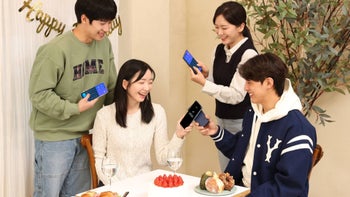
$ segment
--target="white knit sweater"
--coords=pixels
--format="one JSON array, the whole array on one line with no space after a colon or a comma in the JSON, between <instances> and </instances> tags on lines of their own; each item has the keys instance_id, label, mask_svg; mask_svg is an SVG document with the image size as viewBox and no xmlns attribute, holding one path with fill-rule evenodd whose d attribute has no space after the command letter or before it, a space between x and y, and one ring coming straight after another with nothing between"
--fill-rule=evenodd
<instances>
[{"instance_id":1,"label":"white knit sweater","mask_svg":"<svg viewBox=\"0 0 350 197\"><path fill-rule=\"evenodd\" d=\"M157 160L160 165L166 165L166 155L169 149L180 149L183 144L184 140L177 137L175 133L171 140L168 139L167 123L165 111L161 105L153 103L155 115L151 122L147 124L141 122L141 111L139 110L133 114L127 115L127 128L122 128L116 123L115 116L115 103L104 107L98 111L93 128L93 147L96 161L95 165L99 179L105 184L108 184L108 179L102 172L101 165L103 157L105 157L106 153L117 160L119 165L117 171L117 175L112 178L112 182L115 181L120 180L153 170L152 169L151 157L150 150L153 142Z\"/></svg>"}]
</instances>

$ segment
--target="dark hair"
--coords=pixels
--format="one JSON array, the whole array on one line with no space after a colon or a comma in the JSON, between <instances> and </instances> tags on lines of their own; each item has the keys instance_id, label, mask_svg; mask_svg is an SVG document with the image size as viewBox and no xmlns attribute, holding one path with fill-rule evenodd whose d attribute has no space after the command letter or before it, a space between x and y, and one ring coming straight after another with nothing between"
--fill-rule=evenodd
<instances>
[{"instance_id":1,"label":"dark hair","mask_svg":"<svg viewBox=\"0 0 350 197\"><path fill-rule=\"evenodd\" d=\"M75 6L75 12L77 19L77 23L81 23L81 17L84 13L86 15L90 22L91 24L93 20L97 20L106 21L112 20L116 17L117 9L116 3L112 0L77 0Z\"/></svg>"},{"instance_id":2,"label":"dark hair","mask_svg":"<svg viewBox=\"0 0 350 197\"><path fill-rule=\"evenodd\" d=\"M286 65L278 56L271 53L266 53L255 56L240 66L239 70L239 74L246 80L259 81L262 83L266 78L271 77L274 81L274 87L278 96L281 96L284 90L285 80L288 74L288 69Z\"/></svg>"},{"instance_id":3,"label":"dark hair","mask_svg":"<svg viewBox=\"0 0 350 197\"><path fill-rule=\"evenodd\" d=\"M145 74L147 70L150 70L155 79L155 73L153 69L148 64L143 61L135 59L132 59L125 62L121 67L119 71L116 83L114 96L114 100L116 108L116 122L122 127L127 127L126 116L127 118L127 109L128 99L127 90L123 88L123 80L127 80L131 84L136 82L140 80ZM141 113L141 118L142 122L149 123L152 119L154 115L154 112L152 104L150 92L142 103L140 103ZM137 75L138 75L135 81L130 81Z\"/></svg>"},{"instance_id":4,"label":"dark hair","mask_svg":"<svg viewBox=\"0 0 350 197\"><path fill-rule=\"evenodd\" d=\"M221 15L231 24L236 26L240 26L243 22L245 25L243 32L243 36L248 37L252 41L252 37L249 29L246 24L246 17L247 19L246 11L242 5L237 2L231 1L227 1L220 5L216 10L213 19L213 24L215 25L216 18Z\"/></svg>"}]
</instances>

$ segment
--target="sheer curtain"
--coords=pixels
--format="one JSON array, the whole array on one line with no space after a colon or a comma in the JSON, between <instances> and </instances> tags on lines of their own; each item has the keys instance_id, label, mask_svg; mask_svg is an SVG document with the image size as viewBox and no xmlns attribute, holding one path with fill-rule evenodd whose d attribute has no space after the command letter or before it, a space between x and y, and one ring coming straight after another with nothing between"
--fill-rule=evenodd
<instances>
[{"instance_id":1,"label":"sheer curtain","mask_svg":"<svg viewBox=\"0 0 350 197\"><path fill-rule=\"evenodd\" d=\"M32 196L33 190L33 181L34 143L33 134L28 124L29 116L31 109L31 105L28 96L28 85L29 77L33 61L37 50L39 46L47 42L57 35L59 31L52 29L51 32L47 30L48 26L45 24L40 32L40 20L37 18L49 17L52 21L55 17L57 24L62 23L61 30L65 23L64 31L69 31L76 20L74 10L75 0L1 0L0 4L0 109L0 196ZM117 62L118 32L114 30L110 37ZM29 5L20 11L20 8L25 4ZM31 12L29 7L34 8ZM119 1L115 1L119 6Z\"/></svg>"}]
</instances>

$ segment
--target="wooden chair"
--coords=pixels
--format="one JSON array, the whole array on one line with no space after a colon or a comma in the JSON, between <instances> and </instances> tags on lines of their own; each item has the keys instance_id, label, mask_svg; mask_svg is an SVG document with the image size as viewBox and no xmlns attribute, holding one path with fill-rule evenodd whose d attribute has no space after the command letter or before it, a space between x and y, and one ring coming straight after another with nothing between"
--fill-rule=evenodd
<instances>
[{"instance_id":1,"label":"wooden chair","mask_svg":"<svg viewBox=\"0 0 350 197\"><path fill-rule=\"evenodd\" d=\"M308 179L310 179L311 173L312 170L315 165L320 161L323 156L324 153L322 148L321 145L317 144L314 150L312 160L312 167L308 175Z\"/></svg>"},{"instance_id":2,"label":"wooden chair","mask_svg":"<svg viewBox=\"0 0 350 197\"><path fill-rule=\"evenodd\" d=\"M318 144L317 144L314 150L312 160L312 167L308 175L308 179L310 179L311 172L314 166L320 161L323 156L323 151L322 147ZM246 191L241 193L234 196L232 197L243 197L247 196L250 192L250 190L246 190Z\"/></svg>"},{"instance_id":3,"label":"wooden chair","mask_svg":"<svg viewBox=\"0 0 350 197\"><path fill-rule=\"evenodd\" d=\"M98 186L98 177L96 171L95 164L95 160L93 151L92 146L92 134L86 134L81 137L81 143L86 149L88 154L90 166L91 175L92 183L92 189L97 188Z\"/></svg>"}]
</instances>

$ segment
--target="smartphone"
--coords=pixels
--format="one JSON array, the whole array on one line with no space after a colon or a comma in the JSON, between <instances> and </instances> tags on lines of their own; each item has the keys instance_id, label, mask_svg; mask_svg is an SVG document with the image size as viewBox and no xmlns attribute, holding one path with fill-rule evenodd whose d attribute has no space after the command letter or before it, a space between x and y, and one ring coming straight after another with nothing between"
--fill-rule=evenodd
<instances>
[{"instance_id":1,"label":"smartphone","mask_svg":"<svg viewBox=\"0 0 350 197\"><path fill-rule=\"evenodd\" d=\"M195 74L197 74L196 70L192 67L197 67L200 71L201 72L202 72L202 68L197 65L198 63L192 55L188 50L185 50L185 52L183 56L184 61L188 64Z\"/></svg>"},{"instance_id":2,"label":"smartphone","mask_svg":"<svg viewBox=\"0 0 350 197\"><path fill-rule=\"evenodd\" d=\"M204 113L202 109L201 109L199 113L197 115L194 120L195 121L199 123L199 125L204 127L205 126L209 123L209 120L206 118Z\"/></svg>"},{"instance_id":3,"label":"smartphone","mask_svg":"<svg viewBox=\"0 0 350 197\"><path fill-rule=\"evenodd\" d=\"M194 101L194 102L188 110L184 117L183 118L180 122L180 125L184 128L185 128L190 125L192 121L194 121L198 122L200 126L206 126L209 122L210 121L206 118L201 106L197 101Z\"/></svg>"},{"instance_id":4,"label":"smartphone","mask_svg":"<svg viewBox=\"0 0 350 197\"><path fill-rule=\"evenodd\" d=\"M89 101L93 100L106 94L107 94L108 91L104 83L103 82L81 93L81 97L84 98L88 95L86 94L90 94L90 96L88 100Z\"/></svg>"}]
</instances>

